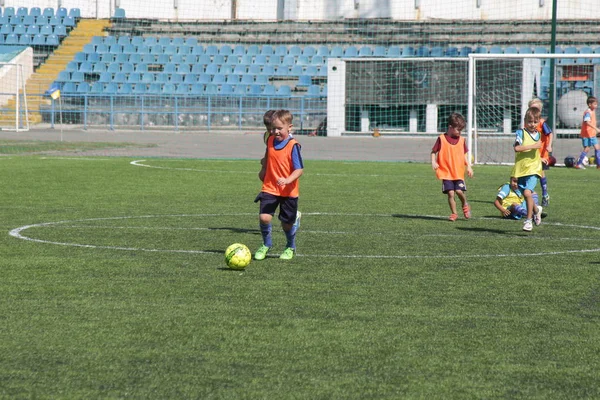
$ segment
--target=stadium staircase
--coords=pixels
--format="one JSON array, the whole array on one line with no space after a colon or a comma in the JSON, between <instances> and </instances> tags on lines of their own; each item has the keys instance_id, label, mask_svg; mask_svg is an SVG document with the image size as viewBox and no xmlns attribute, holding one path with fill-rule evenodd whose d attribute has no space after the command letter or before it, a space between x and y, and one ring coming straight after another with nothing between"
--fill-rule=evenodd
<instances>
[{"instance_id":1,"label":"stadium staircase","mask_svg":"<svg viewBox=\"0 0 600 400\"><path fill-rule=\"evenodd\" d=\"M81 19L60 45L35 72L31 75L26 84L26 90L30 124L41 123L42 117L39 111L41 104L49 104L50 100L44 95L46 91L57 78L60 71L64 70L68 62L72 61L74 55L82 50L85 44L89 43L92 36L103 36L112 23L106 19ZM0 124L5 125L14 125L14 113L3 113L0 117ZM5 108L14 110L16 107L16 99L12 97Z\"/></svg>"}]
</instances>

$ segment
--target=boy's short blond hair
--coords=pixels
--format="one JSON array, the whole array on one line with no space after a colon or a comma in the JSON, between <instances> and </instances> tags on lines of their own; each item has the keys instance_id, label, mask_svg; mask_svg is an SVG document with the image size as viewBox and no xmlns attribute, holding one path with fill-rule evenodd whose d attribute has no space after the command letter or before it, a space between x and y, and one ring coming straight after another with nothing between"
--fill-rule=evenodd
<instances>
[{"instance_id":1,"label":"boy's short blond hair","mask_svg":"<svg viewBox=\"0 0 600 400\"><path fill-rule=\"evenodd\" d=\"M271 123L273 118L273 114L274 114L276 110L271 110L273 109L266 111L263 116L263 121L264 125L268 127Z\"/></svg>"},{"instance_id":2,"label":"boy's short blond hair","mask_svg":"<svg viewBox=\"0 0 600 400\"><path fill-rule=\"evenodd\" d=\"M535 107L529 107L525 114L524 119L525 122L539 120L541 116L541 112L539 108Z\"/></svg>"},{"instance_id":3,"label":"boy's short blond hair","mask_svg":"<svg viewBox=\"0 0 600 400\"><path fill-rule=\"evenodd\" d=\"M284 123L285 124L292 124L293 118L293 116L289 110L281 109L276 111L275 111L273 115L272 116L272 120L276 120L276 119Z\"/></svg>"},{"instance_id":4,"label":"boy's short blond hair","mask_svg":"<svg viewBox=\"0 0 600 400\"><path fill-rule=\"evenodd\" d=\"M537 108L541 111L543 108L543 103L541 99L537 98L534 98L529 101L528 106L530 108L532 107Z\"/></svg>"}]
</instances>

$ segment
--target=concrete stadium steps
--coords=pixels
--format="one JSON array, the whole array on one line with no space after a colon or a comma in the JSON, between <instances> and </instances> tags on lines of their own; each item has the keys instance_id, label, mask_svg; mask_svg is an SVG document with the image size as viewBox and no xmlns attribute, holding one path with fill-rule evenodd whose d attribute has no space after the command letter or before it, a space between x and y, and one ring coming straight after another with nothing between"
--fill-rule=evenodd
<instances>
[{"instance_id":1,"label":"concrete stadium steps","mask_svg":"<svg viewBox=\"0 0 600 400\"><path fill-rule=\"evenodd\" d=\"M226 23L211 21L184 21L174 24L167 21L151 20L124 19L114 23L109 31L111 35L152 36L193 36L203 43L279 44L348 45L376 44L417 46L421 45L436 46L484 46L495 45L528 46L549 45L552 26L550 21L399 21L380 19L364 19L336 21L282 21L276 22L254 21L230 21ZM594 20L585 21L561 20L557 27L557 44L581 46L586 45L597 45L597 39L600 34L600 25Z\"/></svg>"},{"instance_id":2,"label":"concrete stadium steps","mask_svg":"<svg viewBox=\"0 0 600 400\"><path fill-rule=\"evenodd\" d=\"M25 88L27 95L27 99L29 114L29 122L34 124L42 121L42 117L39 111L40 105L46 105L50 104L50 100L44 95L52 83L57 79L59 72L65 69L68 62L72 61L76 53L82 51L85 44L90 43L92 36L103 36L111 24L110 20L80 19L76 26L62 42L58 48L47 58L46 62L39 67L30 77L27 81ZM14 111L16 107L16 101L14 97L8 100L7 105L3 108L9 110L0 114L0 125L5 126L13 126L15 123L15 116Z\"/></svg>"}]
</instances>

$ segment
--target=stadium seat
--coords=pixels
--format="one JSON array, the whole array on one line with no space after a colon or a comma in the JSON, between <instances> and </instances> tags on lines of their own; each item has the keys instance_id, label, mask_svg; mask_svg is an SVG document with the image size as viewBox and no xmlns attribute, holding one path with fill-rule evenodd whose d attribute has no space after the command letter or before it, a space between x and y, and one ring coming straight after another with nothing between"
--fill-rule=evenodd
<instances>
[{"instance_id":1,"label":"stadium seat","mask_svg":"<svg viewBox=\"0 0 600 400\"><path fill-rule=\"evenodd\" d=\"M41 8L39 7L32 7L29 11L29 16L35 17L40 16L41 16Z\"/></svg>"},{"instance_id":2,"label":"stadium seat","mask_svg":"<svg viewBox=\"0 0 600 400\"><path fill-rule=\"evenodd\" d=\"M160 94L162 91L162 87L161 83L155 82L153 83L152 83L148 86L147 93L152 94Z\"/></svg>"},{"instance_id":3,"label":"stadium seat","mask_svg":"<svg viewBox=\"0 0 600 400\"><path fill-rule=\"evenodd\" d=\"M127 74L123 72L118 72L114 74L113 79L112 81L115 82L119 83L123 83L127 82Z\"/></svg>"},{"instance_id":4,"label":"stadium seat","mask_svg":"<svg viewBox=\"0 0 600 400\"><path fill-rule=\"evenodd\" d=\"M190 86L189 84L181 83L177 85L175 90L174 92L175 94L184 95L188 94L190 91Z\"/></svg>"},{"instance_id":5,"label":"stadium seat","mask_svg":"<svg viewBox=\"0 0 600 400\"><path fill-rule=\"evenodd\" d=\"M467 57L471 52L472 54L473 50L470 46L463 46L465 47L461 47L459 51L459 56L462 57Z\"/></svg>"},{"instance_id":6,"label":"stadium seat","mask_svg":"<svg viewBox=\"0 0 600 400\"><path fill-rule=\"evenodd\" d=\"M254 58L253 63L259 65L263 65L267 64L267 56L262 54L259 54Z\"/></svg>"},{"instance_id":7,"label":"stadium seat","mask_svg":"<svg viewBox=\"0 0 600 400\"><path fill-rule=\"evenodd\" d=\"M34 36L32 41L32 45L36 45L41 46L46 45L46 35L38 34ZM81 54L83 54L82 52Z\"/></svg>"},{"instance_id":8,"label":"stadium seat","mask_svg":"<svg viewBox=\"0 0 600 400\"><path fill-rule=\"evenodd\" d=\"M197 46L198 44L198 39L194 37L189 37L185 39L185 45L192 47Z\"/></svg>"},{"instance_id":9,"label":"stadium seat","mask_svg":"<svg viewBox=\"0 0 600 400\"><path fill-rule=\"evenodd\" d=\"M175 94L176 89L176 85L173 83L167 83L161 86L161 93L170 95Z\"/></svg>"},{"instance_id":10,"label":"stadium seat","mask_svg":"<svg viewBox=\"0 0 600 400\"><path fill-rule=\"evenodd\" d=\"M108 72L102 72L99 77L98 82L107 83L112 81L112 74Z\"/></svg>"},{"instance_id":11,"label":"stadium seat","mask_svg":"<svg viewBox=\"0 0 600 400\"><path fill-rule=\"evenodd\" d=\"M291 88L287 85L282 85L277 89L277 93L275 93L279 96L291 96Z\"/></svg>"},{"instance_id":12,"label":"stadium seat","mask_svg":"<svg viewBox=\"0 0 600 400\"><path fill-rule=\"evenodd\" d=\"M182 74L176 73L178 74L170 74L169 77L169 82L174 83L183 83L184 79L184 75Z\"/></svg>"},{"instance_id":13,"label":"stadium seat","mask_svg":"<svg viewBox=\"0 0 600 400\"><path fill-rule=\"evenodd\" d=\"M5 7L4 10L4 16L10 17L15 16L15 11L14 7Z\"/></svg>"},{"instance_id":14,"label":"stadium seat","mask_svg":"<svg viewBox=\"0 0 600 400\"><path fill-rule=\"evenodd\" d=\"M358 49L354 46L348 46L344 51L344 57L357 57L358 55Z\"/></svg>"},{"instance_id":15,"label":"stadium seat","mask_svg":"<svg viewBox=\"0 0 600 400\"><path fill-rule=\"evenodd\" d=\"M252 96L257 96L261 94L262 90L262 88L260 84L250 84L248 88L248 94Z\"/></svg>"},{"instance_id":16,"label":"stadium seat","mask_svg":"<svg viewBox=\"0 0 600 400\"><path fill-rule=\"evenodd\" d=\"M212 75L213 75L217 74L219 70L219 66L216 64L211 64L213 63L209 64L208 64L205 69L205 73Z\"/></svg>"},{"instance_id":17,"label":"stadium seat","mask_svg":"<svg viewBox=\"0 0 600 400\"><path fill-rule=\"evenodd\" d=\"M204 93L205 89L205 84L197 83L195 84L193 84L190 88L190 93L193 95L201 95Z\"/></svg>"},{"instance_id":18,"label":"stadium seat","mask_svg":"<svg viewBox=\"0 0 600 400\"><path fill-rule=\"evenodd\" d=\"M386 56L388 57L392 57L397 58L402 56L402 48L398 46L390 46L387 50Z\"/></svg>"},{"instance_id":19,"label":"stadium seat","mask_svg":"<svg viewBox=\"0 0 600 400\"><path fill-rule=\"evenodd\" d=\"M499 46L491 46L488 52L491 54L501 54L503 53L503 49Z\"/></svg>"},{"instance_id":20,"label":"stadium seat","mask_svg":"<svg viewBox=\"0 0 600 400\"><path fill-rule=\"evenodd\" d=\"M219 90L219 89L218 85L214 84L206 84L204 89L204 93L208 95L214 95L218 94Z\"/></svg>"},{"instance_id":21,"label":"stadium seat","mask_svg":"<svg viewBox=\"0 0 600 400\"><path fill-rule=\"evenodd\" d=\"M318 85L310 85L307 90L306 95L306 96L311 97L319 97L320 95L320 86Z\"/></svg>"},{"instance_id":22,"label":"stadium seat","mask_svg":"<svg viewBox=\"0 0 600 400\"><path fill-rule=\"evenodd\" d=\"M63 70L64 71L60 71L56 80L56 81L61 82L66 82L70 81L71 77L69 76L71 75L69 71Z\"/></svg>"},{"instance_id":23,"label":"stadium seat","mask_svg":"<svg viewBox=\"0 0 600 400\"><path fill-rule=\"evenodd\" d=\"M411 46L407 46L403 48L402 49L402 57L411 57L415 56L415 49Z\"/></svg>"},{"instance_id":24,"label":"stadium seat","mask_svg":"<svg viewBox=\"0 0 600 400\"><path fill-rule=\"evenodd\" d=\"M304 47L302 51L302 55L309 57L309 58L314 56L315 55L316 55L317 50L315 47L308 45Z\"/></svg>"},{"instance_id":25,"label":"stadium seat","mask_svg":"<svg viewBox=\"0 0 600 400\"><path fill-rule=\"evenodd\" d=\"M141 73L139 72L132 72L134 73L130 73L127 77L127 82L132 83L136 83L141 82Z\"/></svg>"},{"instance_id":26,"label":"stadium seat","mask_svg":"<svg viewBox=\"0 0 600 400\"><path fill-rule=\"evenodd\" d=\"M287 46L283 45L280 45L275 48L274 55L276 55L282 57L287 55L288 53L288 51Z\"/></svg>"},{"instance_id":27,"label":"stadium seat","mask_svg":"<svg viewBox=\"0 0 600 400\"><path fill-rule=\"evenodd\" d=\"M358 56L361 57L369 57L373 56L373 50L371 47L367 46L363 46L359 49L358 54Z\"/></svg>"},{"instance_id":28,"label":"stadium seat","mask_svg":"<svg viewBox=\"0 0 600 400\"><path fill-rule=\"evenodd\" d=\"M53 30L53 33L58 36L60 37L64 37L67 36L67 27L64 25L56 25Z\"/></svg>"},{"instance_id":29,"label":"stadium seat","mask_svg":"<svg viewBox=\"0 0 600 400\"><path fill-rule=\"evenodd\" d=\"M130 83L123 83L117 90L117 92L118 94L127 95L131 94L133 90L133 85Z\"/></svg>"},{"instance_id":30,"label":"stadium seat","mask_svg":"<svg viewBox=\"0 0 600 400\"><path fill-rule=\"evenodd\" d=\"M23 24L19 24L13 27L13 33L19 35L26 34L27 30L27 29Z\"/></svg>"},{"instance_id":31,"label":"stadium seat","mask_svg":"<svg viewBox=\"0 0 600 400\"><path fill-rule=\"evenodd\" d=\"M185 44L185 38L183 37L175 37L171 39L171 44L179 47Z\"/></svg>"},{"instance_id":32,"label":"stadium seat","mask_svg":"<svg viewBox=\"0 0 600 400\"><path fill-rule=\"evenodd\" d=\"M289 69L288 74L292 76L299 76L304 74L304 67L301 65L294 65ZM286 66L281 66L284 67Z\"/></svg>"},{"instance_id":33,"label":"stadium seat","mask_svg":"<svg viewBox=\"0 0 600 400\"><path fill-rule=\"evenodd\" d=\"M308 87L312 85L312 77L308 75L300 75L296 84L297 87Z\"/></svg>"},{"instance_id":34,"label":"stadium seat","mask_svg":"<svg viewBox=\"0 0 600 400\"><path fill-rule=\"evenodd\" d=\"M211 83L218 84L222 84L226 82L226 78L225 75L221 74L215 74L212 76Z\"/></svg>"},{"instance_id":35,"label":"stadium seat","mask_svg":"<svg viewBox=\"0 0 600 400\"><path fill-rule=\"evenodd\" d=\"M375 46L373 49L372 54L370 54L374 57L385 57L387 54L387 49L383 46Z\"/></svg>"},{"instance_id":36,"label":"stadium seat","mask_svg":"<svg viewBox=\"0 0 600 400\"><path fill-rule=\"evenodd\" d=\"M190 85L198 82L198 75L194 73L188 73L190 74L185 74L183 81L185 83Z\"/></svg>"},{"instance_id":37,"label":"stadium seat","mask_svg":"<svg viewBox=\"0 0 600 400\"><path fill-rule=\"evenodd\" d=\"M2 24L2 26L0 28L0 34L5 35L13 34L12 33L12 27L10 24L6 23L7 24Z\"/></svg>"},{"instance_id":38,"label":"stadium seat","mask_svg":"<svg viewBox=\"0 0 600 400\"><path fill-rule=\"evenodd\" d=\"M93 94L99 94L103 92L104 90L104 84L100 82L94 82L91 86L89 91Z\"/></svg>"},{"instance_id":39,"label":"stadium seat","mask_svg":"<svg viewBox=\"0 0 600 400\"><path fill-rule=\"evenodd\" d=\"M415 56L420 57L427 57L430 55L430 51L428 47L426 46L421 46L416 50L415 55Z\"/></svg>"},{"instance_id":40,"label":"stadium seat","mask_svg":"<svg viewBox=\"0 0 600 400\"><path fill-rule=\"evenodd\" d=\"M291 46L288 51L288 55L293 56L298 56L302 54L302 49L298 46Z\"/></svg>"},{"instance_id":41,"label":"stadium seat","mask_svg":"<svg viewBox=\"0 0 600 400\"><path fill-rule=\"evenodd\" d=\"M219 54L226 56L232 55L233 52L231 46L227 45L222 45L219 49Z\"/></svg>"},{"instance_id":42,"label":"stadium seat","mask_svg":"<svg viewBox=\"0 0 600 400\"><path fill-rule=\"evenodd\" d=\"M504 49L504 54L518 54L519 52L517 48L513 46L509 46Z\"/></svg>"},{"instance_id":43,"label":"stadium seat","mask_svg":"<svg viewBox=\"0 0 600 400\"><path fill-rule=\"evenodd\" d=\"M434 57L443 57L444 55L444 50L442 47L438 46L433 46L435 47L432 47L429 53L429 56Z\"/></svg>"},{"instance_id":44,"label":"stadium seat","mask_svg":"<svg viewBox=\"0 0 600 400\"><path fill-rule=\"evenodd\" d=\"M150 72L146 72L141 74L141 82L144 83L150 83L155 81L155 74Z\"/></svg>"},{"instance_id":45,"label":"stadium seat","mask_svg":"<svg viewBox=\"0 0 600 400\"><path fill-rule=\"evenodd\" d=\"M78 84L77 85L76 93L85 94L87 94L90 90L90 86L88 82L82 82Z\"/></svg>"},{"instance_id":46,"label":"stadium seat","mask_svg":"<svg viewBox=\"0 0 600 400\"><path fill-rule=\"evenodd\" d=\"M198 83L202 84L206 84L210 83L212 78L210 74L206 73L200 73L202 74L198 75Z\"/></svg>"},{"instance_id":47,"label":"stadium seat","mask_svg":"<svg viewBox=\"0 0 600 400\"><path fill-rule=\"evenodd\" d=\"M276 94L277 90L275 86L268 84L270 85L265 85L262 92L262 95L268 96L272 96Z\"/></svg>"},{"instance_id":48,"label":"stadium seat","mask_svg":"<svg viewBox=\"0 0 600 400\"><path fill-rule=\"evenodd\" d=\"M259 46L257 45L249 45L246 50L246 54L254 56L258 55L260 52Z\"/></svg>"},{"instance_id":49,"label":"stadium seat","mask_svg":"<svg viewBox=\"0 0 600 400\"><path fill-rule=\"evenodd\" d=\"M274 50L273 46L269 45L263 45L260 49L260 54L267 56L270 56L274 54Z\"/></svg>"},{"instance_id":50,"label":"stadium seat","mask_svg":"<svg viewBox=\"0 0 600 400\"><path fill-rule=\"evenodd\" d=\"M16 14L16 16L23 17L28 15L28 8L26 7L18 7Z\"/></svg>"},{"instance_id":51,"label":"stadium seat","mask_svg":"<svg viewBox=\"0 0 600 400\"><path fill-rule=\"evenodd\" d=\"M245 46L241 45L236 45L234 48L232 53L233 55L242 56L246 54L246 50Z\"/></svg>"},{"instance_id":52,"label":"stadium seat","mask_svg":"<svg viewBox=\"0 0 600 400\"><path fill-rule=\"evenodd\" d=\"M61 18L67 17L68 15L68 10L64 7L59 7L56 11L55 16Z\"/></svg>"},{"instance_id":53,"label":"stadium seat","mask_svg":"<svg viewBox=\"0 0 600 400\"><path fill-rule=\"evenodd\" d=\"M226 95L230 95L234 94L234 90L232 85L228 84L223 84L220 86L219 93L219 94Z\"/></svg>"},{"instance_id":54,"label":"stadium seat","mask_svg":"<svg viewBox=\"0 0 600 400\"><path fill-rule=\"evenodd\" d=\"M518 50L520 54L531 54L533 53L533 49L531 47L527 46L520 46Z\"/></svg>"},{"instance_id":55,"label":"stadium seat","mask_svg":"<svg viewBox=\"0 0 600 400\"><path fill-rule=\"evenodd\" d=\"M62 86L61 91L66 94L71 94L76 93L77 89L77 84L74 82L67 82L63 85Z\"/></svg>"},{"instance_id":56,"label":"stadium seat","mask_svg":"<svg viewBox=\"0 0 600 400\"><path fill-rule=\"evenodd\" d=\"M81 12L79 8L71 8L69 11L69 12L68 16L73 18L76 19L80 18L81 16Z\"/></svg>"},{"instance_id":57,"label":"stadium seat","mask_svg":"<svg viewBox=\"0 0 600 400\"><path fill-rule=\"evenodd\" d=\"M144 83L139 83L133 86L132 94L143 94L147 92L147 85Z\"/></svg>"},{"instance_id":58,"label":"stadium seat","mask_svg":"<svg viewBox=\"0 0 600 400\"><path fill-rule=\"evenodd\" d=\"M206 54L210 56L214 56L218 54L218 50L217 46L213 45L208 45L204 51L204 54Z\"/></svg>"},{"instance_id":59,"label":"stadium seat","mask_svg":"<svg viewBox=\"0 0 600 400\"><path fill-rule=\"evenodd\" d=\"M126 18L126 13L124 9L120 8L116 8L114 12L113 19L122 19Z\"/></svg>"},{"instance_id":60,"label":"stadium seat","mask_svg":"<svg viewBox=\"0 0 600 400\"><path fill-rule=\"evenodd\" d=\"M49 18L54 16L54 8L50 7L45 7L42 14L43 17Z\"/></svg>"},{"instance_id":61,"label":"stadium seat","mask_svg":"<svg viewBox=\"0 0 600 400\"><path fill-rule=\"evenodd\" d=\"M447 48L446 49L444 55L447 57L456 57L459 55L459 51L457 47L451 46Z\"/></svg>"}]
</instances>

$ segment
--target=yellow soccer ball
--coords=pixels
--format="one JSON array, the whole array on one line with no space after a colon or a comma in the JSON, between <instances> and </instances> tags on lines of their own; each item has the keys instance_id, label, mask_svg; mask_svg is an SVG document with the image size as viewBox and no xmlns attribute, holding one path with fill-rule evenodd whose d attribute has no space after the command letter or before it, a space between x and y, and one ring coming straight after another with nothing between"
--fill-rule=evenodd
<instances>
[{"instance_id":1,"label":"yellow soccer ball","mask_svg":"<svg viewBox=\"0 0 600 400\"><path fill-rule=\"evenodd\" d=\"M234 243L227 248L225 252L225 261L228 267L235 270L241 270L248 266L252 258L252 255L248 247L243 244L238 243Z\"/></svg>"}]
</instances>

